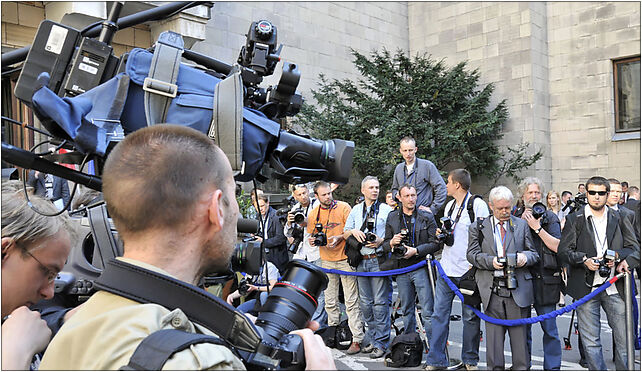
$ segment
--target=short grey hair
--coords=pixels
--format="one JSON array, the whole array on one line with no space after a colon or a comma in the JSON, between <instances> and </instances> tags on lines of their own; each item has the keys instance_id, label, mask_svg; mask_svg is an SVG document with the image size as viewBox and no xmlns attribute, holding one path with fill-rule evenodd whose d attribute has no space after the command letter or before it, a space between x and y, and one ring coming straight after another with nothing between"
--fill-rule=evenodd
<instances>
[{"instance_id":1,"label":"short grey hair","mask_svg":"<svg viewBox=\"0 0 642 372\"><path fill-rule=\"evenodd\" d=\"M489 200L492 204L493 203L500 200L507 200L512 202L514 198L512 193L511 190L504 186L497 186L490 191L489 196Z\"/></svg>"},{"instance_id":2,"label":"short grey hair","mask_svg":"<svg viewBox=\"0 0 642 372\"><path fill-rule=\"evenodd\" d=\"M63 229L69 232L69 224L68 217L64 214L53 217L44 216L33 210L27 203L21 190L17 192L8 190L8 188L3 187L2 194L1 217L2 215L1 230L2 238L13 238L16 243L25 249L29 249L35 246L44 240L53 236ZM44 213L51 214L58 212L51 202L40 197L34 195L29 197L30 203L38 210Z\"/></svg>"},{"instance_id":3,"label":"short grey hair","mask_svg":"<svg viewBox=\"0 0 642 372\"><path fill-rule=\"evenodd\" d=\"M369 176L364 177L361 183L361 188L363 188L368 181L373 180L377 181L379 184L379 181L377 177L368 175Z\"/></svg>"},{"instance_id":4,"label":"short grey hair","mask_svg":"<svg viewBox=\"0 0 642 372\"><path fill-rule=\"evenodd\" d=\"M540 193L544 196L544 187L542 182L539 178L535 177L528 177L523 180L522 180L518 186L517 191L519 200L520 199L522 199L529 186L532 184L537 184L539 188Z\"/></svg>"}]
</instances>

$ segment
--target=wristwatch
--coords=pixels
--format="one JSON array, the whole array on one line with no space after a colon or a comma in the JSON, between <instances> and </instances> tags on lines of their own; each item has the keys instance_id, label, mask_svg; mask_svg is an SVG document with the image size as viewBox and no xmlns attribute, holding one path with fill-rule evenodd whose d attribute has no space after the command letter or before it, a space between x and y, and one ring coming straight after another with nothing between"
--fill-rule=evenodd
<instances>
[{"instance_id":1,"label":"wristwatch","mask_svg":"<svg viewBox=\"0 0 642 372\"><path fill-rule=\"evenodd\" d=\"M538 235L539 235L540 231L541 233L542 227L540 226L539 228L535 229L534 228L534 232Z\"/></svg>"}]
</instances>

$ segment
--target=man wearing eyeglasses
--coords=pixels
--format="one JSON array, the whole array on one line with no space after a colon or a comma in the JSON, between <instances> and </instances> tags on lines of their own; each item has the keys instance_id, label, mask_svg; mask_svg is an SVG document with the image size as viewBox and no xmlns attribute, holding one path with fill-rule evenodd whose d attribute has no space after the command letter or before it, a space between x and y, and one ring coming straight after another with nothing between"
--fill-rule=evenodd
<instances>
[{"instance_id":1,"label":"man wearing eyeglasses","mask_svg":"<svg viewBox=\"0 0 642 372\"><path fill-rule=\"evenodd\" d=\"M577 300L585 296L614 276L615 260L629 260L632 265L634 256L627 257L640 249L633 232L632 226L614 210L606 207L610 189L609 180L599 176L593 176L586 183L586 187L588 204L583 208L567 216L558 251L558 255L570 265L568 277L567 293ZM611 286L577 308L578 327L589 370L607 370L602 353L602 347L600 341L600 306L604 311L613 332L615 343L615 362L617 370L625 370L627 357L626 350L624 287L623 281L617 281L615 286Z\"/></svg>"}]
</instances>

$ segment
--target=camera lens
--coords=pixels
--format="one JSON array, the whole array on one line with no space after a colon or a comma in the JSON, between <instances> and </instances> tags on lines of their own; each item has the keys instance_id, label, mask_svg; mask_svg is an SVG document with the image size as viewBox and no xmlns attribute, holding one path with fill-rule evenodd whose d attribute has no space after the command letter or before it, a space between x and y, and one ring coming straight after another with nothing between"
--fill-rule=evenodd
<instances>
[{"instance_id":1,"label":"camera lens","mask_svg":"<svg viewBox=\"0 0 642 372\"><path fill-rule=\"evenodd\" d=\"M302 213L298 213L294 215L294 222L298 224L301 224L305 219L305 215Z\"/></svg>"},{"instance_id":2,"label":"camera lens","mask_svg":"<svg viewBox=\"0 0 642 372\"><path fill-rule=\"evenodd\" d=\"M260 258L260 244L253 242L248 242L246 243L240 243L236 245L231 258L231 270L237 272L245 272L251 275L259 275L261 259Z\"/></svg>"},{"instance_id":3,"label":"camera lens","mask_svg":"<svg viewBox=\"0 0 642 372\"><path fill-rule=\"evenodd\" d=\"M532 208L532 214L534 218L538 219L543 216L546 212L546 206L542 203L538 202L534 204Z\"/></svg>"},{"instance_id":4,"label":"camera lens","mask_svg":"<svg viewBox=\"0 0 642 372\"><path fill-rule=\"evenodd\" d=\"M260 312L255 323L264 331L264 340L270 343L276 343L284 335L293 330L304 328L314 312L318 304L318 296L328 285L328 277L319 267L302 260L296 259L289 262L283 279L276 283Z\"/></svg>"}]
</instances>

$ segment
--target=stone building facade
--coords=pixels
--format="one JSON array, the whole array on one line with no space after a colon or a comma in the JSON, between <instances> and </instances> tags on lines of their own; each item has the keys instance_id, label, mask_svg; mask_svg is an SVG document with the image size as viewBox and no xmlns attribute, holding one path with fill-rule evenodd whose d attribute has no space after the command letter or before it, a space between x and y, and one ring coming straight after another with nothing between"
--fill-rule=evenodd
<instances>
[{"instance_id":1,"label":"stone building facade","mask_svg":"<svg viewBox=\"0 0 642 372\"><path fill-rule=\"evenodd\" d=\"M279 42L284 44L282 59L298 64L301 74L300 91L308 101L321 73L330 78L359 78L352 64L351 48L364 54L374 49L402 50L409 54L426 53L451 65L467 59L470 68L478 68L481 74L481 83L495 83L494 103L506 98L510 117L503 130L501 145L508 146L529 141L532 150L540 148L545 156L522 174L540 177L548 189L575 191L577 184L596 174L619 178L640 186L640 129L616 134L615 114L614 59L640 56L640 2L216 2L211 9L183 12L169 21L151 23L119 31L114 40L115 52L121 53L133 47L148 47L162 30L171 29L188 36L193 49L228 63L235 62L251 21L267 18L277 26ZM2 2L2 45L4 50L30 44L40 20L47 18L59 21L64 13L74 13L95 20L106 16L106 3ZM128 6L151 7L150 3L128 2ZM276 83L277 74L265 80L270 84Z\"/></svg>"}]
</instances>

